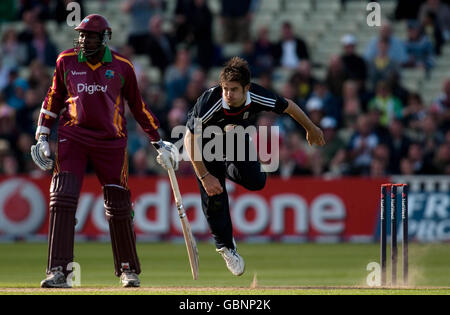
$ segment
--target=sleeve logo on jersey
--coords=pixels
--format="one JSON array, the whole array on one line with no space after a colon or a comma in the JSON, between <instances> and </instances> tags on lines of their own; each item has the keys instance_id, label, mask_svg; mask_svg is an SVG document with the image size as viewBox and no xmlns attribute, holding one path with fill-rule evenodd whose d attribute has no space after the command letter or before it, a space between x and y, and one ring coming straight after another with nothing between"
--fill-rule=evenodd
<instances>
[{"instance_id":1,"label":"sleeve logo on jersey","mask_svg":"<svg viewBox=\"0 0 450 315\"><path fill-rule=\"evenodd\" d=\"M105 76L107 79L111 79L114 78L114 71L112 70L106 70L105 75Z\"/></svg>"},{"instance_id":2,"label":"sleeve logo on jersey","mask_svg":"<svg viewBox=\"0 0 450 315\"><path fill-rule=\"evenodd\" d=\"M88 85L85 83L78 83L77 86L77 92L80 93L81 93L85 92L91 95L95 92L101 92L106 93L107 89L107 85L104 86L96 84Z\"/></svg>"}]
</instances>

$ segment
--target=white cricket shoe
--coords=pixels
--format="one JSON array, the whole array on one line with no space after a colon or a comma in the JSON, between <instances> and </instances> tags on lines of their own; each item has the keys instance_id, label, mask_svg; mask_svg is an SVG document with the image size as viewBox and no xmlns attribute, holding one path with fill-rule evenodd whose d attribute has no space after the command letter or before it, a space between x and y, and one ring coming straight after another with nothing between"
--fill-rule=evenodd
<instances>
[{"instance_id":1,"label":"white cricket shoe","mask_svg":"<svg viewBox=\"0 0 450 315\"><path fill-rule=\"evenodd\" d=\"M242 275L244 273L245 269L245 263L243 259L237 252L235 249L228 249L227 247L223 247L219 249L216 249L217 252L221 254L224 259L226 263L227 267L233 275L238 276Z\"/></svg>"},{"instance_id":2,"label":"white cricket shoe","mask_svg":"<svg viewBox=\"0 0 450 315\"><path fill-rule=\"evenodd\" d=\"M47 275L46 279L45 279L40 283L40 287L43 288L71 288L71 287L67 282L66 278L63 272L62 271L62 267L53 267Z\"/></svg>"},{"instance_id":3,"label":"white cricket shoe","mask_svg":"<svg viewBox=\"0 0 450 315\"><path fill-rule=\"evenodd\" d=\"M125 271L121 273L120 280L121 282L123 287L140 287L140 281L138 276L136 273L129 271Z\"/></svg>"}]
</instances>

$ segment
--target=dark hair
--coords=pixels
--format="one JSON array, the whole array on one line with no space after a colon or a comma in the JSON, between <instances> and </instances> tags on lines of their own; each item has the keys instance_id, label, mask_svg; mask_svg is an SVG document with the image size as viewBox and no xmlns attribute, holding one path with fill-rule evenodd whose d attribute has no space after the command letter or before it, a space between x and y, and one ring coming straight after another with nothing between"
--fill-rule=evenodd
<instances>
[{"instance_id":1,"label":"dark hair","mask_svg":"<svg viewBox=\"0 0 450 315\"><path fill-rule=\"evenodd\" d=\"M227 82L235 81L240 83L242 87L246 86L250 83L250 79L251 75L248 63L247 61L239 57L234 57L227 61L220 74L219 79L220 84Z\"/></svg>"},{"instance_id":2,"label":"dark hair","mask_svg":"<svg viewBox=\"0 0 450 315\"><path fill-rule=\"evenodd\" d=\"M410 92L408 96L408 103L410 100L414 100L421 104L423 104L423 100L420 94L415 92Z\"/></svg>"}]
</instances>

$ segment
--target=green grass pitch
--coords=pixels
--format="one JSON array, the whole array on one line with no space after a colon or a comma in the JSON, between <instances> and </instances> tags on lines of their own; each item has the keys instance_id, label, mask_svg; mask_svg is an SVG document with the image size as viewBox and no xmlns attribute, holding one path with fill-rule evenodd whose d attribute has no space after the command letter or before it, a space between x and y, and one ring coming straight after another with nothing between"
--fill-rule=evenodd
<instances>
[{"instance_id":1,"label":"green grass pitch","mask_svg":"<svg viewBox=\"0 0 450 315\"><path fill-rule=\"evenodd\" d=\"M75 261L81 265L81 287L72 289L60 290L39 289L39 284L45 275L47 248L45 243L0 243L0 294L187 294L226 294L251 295L266 294L270 295L313 294L450 294L450 244L410 244L410 287L369 288L365 280L370 272L365 269L369 263L379 261L379 244L314 244L310 243L292 244L269 243L265 244L238 244L239 251L246 261L246 273L240 277L235 277L227 270L224 262L211 243L199 243L200 267L200 276L198 280L192 280L185 245L176 243L138 243L138 252L142 268L140 289L123 289L113 271L112 251L109 243L93 243L85 242L77 243L75 247ZM398 270L399 282L402 274L400 245Z\"/></svg>"}]
</instances>

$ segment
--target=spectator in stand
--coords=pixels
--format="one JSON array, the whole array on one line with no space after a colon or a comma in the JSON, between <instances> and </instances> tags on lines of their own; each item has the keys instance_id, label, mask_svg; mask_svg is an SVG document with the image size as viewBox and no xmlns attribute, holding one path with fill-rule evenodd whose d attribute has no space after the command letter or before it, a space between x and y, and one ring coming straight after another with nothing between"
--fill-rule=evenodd
<instances>
[{"instance_id":1,"label":"spectator in stand","mask_svg":"<svg viewBox=\"0 0 450 315\"><path fill-rule=\"evenodd\" d=\"M263 72L257 77L258 79L258 84L270 91L276 93L275 89L274 91L273 80L273 73L271 72Z\"/></svg>"},{"instance_id":2,"label":"spectator in stand","mask_svg":"<svg viewBox=\"0 0 450 315\"><path fill-rule=\"evenodd\" d=\"M168 113L168 127L170 132L174 127L185 124L187 118L187 114L189 110L189 108L188 103L187 103L185 98L178 98L174 100L172 104L171 109Z\"/></svg>"},{"instance_id":3,"label":"spectator in stand","mask_svg":"<svg viewBox=\"0 0 450 315\"><path fill-rule=\"evenodd\" d=\"M149 33L148 25L150 20L154 15L158 14L158 15L162 14L165 8L165 0L126 0L121 5L122 11L130 15L130 30L128 38L128 44L133 47L136 54L145 54L147 48L145 44L147 40Z\"/></svg>"},{"instance_id":4,"label":"spectator in stand","mask_svg":"<svg viewBox=\"0 0 450 315\"><path fill-rule=\"evenodd\" d=\"M445 139L444 137L444 133L440 130L438 128L435 117L431 114L428 114L422 121L422 126L421 130L422 130L421 136L419 140L423 145L424 153L428 155L432 155L436 152L439 145L443 143Z\"/></svg>"},{"instance_id":5,"label":"spectator in stand","mask_svg":"<svg viewBox=\"0 0 450 315\"><path fill-rule=\"evenodd\" d=\"M173 130L175 128L180 126L184 126L187 120L187 111L177 107L173 107L169 112L167 116L169 130Z\"/></svg>"},{"instance_id":6,"label":"spectator in stand","mask_svg":"<svg viewBox=\"0 0 450 315\"><path fill-rule=\"evenodd\" d=\"M1 95L3 96L5 102L7 103L8 99L14 95L14 83L19 77L18 68L12 68L7 72L8 74L7 81L4 87L1 91ZM2 105L1 102L0 105Z\"/></svg>"},{"instance_id":7,"label":"spectator in stand","mask_svg":"<svg viewBox=\"0 0 450 315\"><path fill-rule=\"evenodd\" d=\"M414 142L409 145L407 157L412 164L414 174L418 175L419 174L430 174L434 173L432 170L432 164L431 166L430 156L426 157L423 148L423 144L419 142Z\"/></svg>"},{"instance_id":8,"label":"spectator in stand","mask_svg":"<svg viewBox=\"0 0 450 315\"><path fill-rule=\"evenodd\" d=\"M275 45L274 52L274 60L279 61L279 65L285 68L290 69L297 69L301 61L309 60L309 54L307 45L304 40L296 36L293 29L291 22L283 22L282 27L281 40Z\"/></svg>"},{"instance_id":9,"label":"spectator in stand","mask_svg":"<svg viewBox=\"0 0 450 315\"><path fill-rule=\"evenodd\" d=\"M450 8L447 4L443 3L439 0L427 0L421 7L419 13L419 20L423 20L427 12L432 12L436 15L438 24L443 33L445 41L450 40Z\"/></svg>"},{"instance_id":10,"label":"spectator in stand","mask_svg":"<svg viewBox=\"0 0 450 315\"><path fill-rule=\"evenodd\" d=\"M255 74L254 70L252 73L256 76L264 72L268 72L272 71L275 66L274 52L275 46L269 39L269 30L265 25L258 30L258 34L256 39L253 44L253 49L254 67L257 71Z\"/></svg>"},{"instance_id":11,"label":"spectator in stand","mask_svg":"<svg viewBox=\"0 0 450 315\"><path fill-rule=\"evenodd\" d=\"M188 85L196 69L196 67L192 64L191 59L190 52L184 46L177 50L175 62L167 68L165 75L165 88L168 105L176 98L184 96Z\"/></svg>"},{"instance_id":12,"label":"spectator in stand","mask_svg":"<svg viewBox=\"0 0 450 315\"><path fill-rule=\"evenodd\" d=\"M35 165L32 160L30 153L29 155L29 150L30 146L34 144L34 139L33 135L22 133L19 137L17 142L16 157L18 164L20 174L21 173L28 173L34 169L35 169Z\"/></svg>"},{"instance_id":13,"label":"spectator in stand","mask_svg":"<svg viewBox=\"0 0 450 315\"><path fill-rule=\"evenodd\" d=\"M435 55L441 56L442 47L445 43L445 39L440 26L437 20L435 13L431 12L432 11L427 11L425 15L421 21L424 31L432 41L433 48Z\"/></svg>"},{"instance_id":14,"label":"spectator in stand","mask_svg":"<svg viewBox=\"0 0 450 315\"><path fill-rule=\"evenodd\" d=\"M426 110L421 97L420 94L412 92L408 99L407 106L403 110L403 124L407 129L406 133L412 134L414 139L418 139L416 135L421 133L420 129L423 121L427 114Z\"/></svg>"},{"instance_id":15,"label":"spectator in stand","mask_svg":"<svg viewBox=\"0 0 450 315\"><path fill-rule=\"evenodd\" d=\"M284 144L280 146L279 153L279 166L276 172L273 173L274 176L278 176L282 179L286 180L294 176L299 176L304 175L309 173L309 170L306 169L304 165L299 165L293 158L293 153L291 149L288 144ZM304 157L305 161L307 159L306 154Z\"/></svg>"},{"instance_id":16,"label":"spectator in stand","mask_svg":"<svg viewBox=\"0 0 450 315\"><path fill-rule=\"evenodd\" d=\"M7 176L17 176L19 173L19 167L16 155L12 152L11 151L6 153L6 154L2 156L1 164L2 173Z\"/></svg>"},{"instance_id":17,"label":"spectator in stand","mask_svg":"<svg viewBox=\"0 0 450 315\"><path fill-rule=\"evenodd\" d=\"M307 101L306 106L306 110L310 119L315 125L319 125L322 119L325 115L324 108L323 100L317 97L313 96Z\"/></svg>"},{"instance_id":18,"label":"spectator in stand","mask_svg":"<svg viewBox=\"0 0 450 315\"><path fill-rule=\"evenodd\" d=\"M164 32L162 28L163 20L162 16L156 14L150 19L149 24L149 33L147 37L143 42L143 44L145 47L144 52L149 56L152 66L158 67L163 74L166 69L174 60L176 51L174 38L168 33Z\"/></svg>"},{"instance_id":19,"label":"spectator in stand","mask_svg":"<svg viewBox=\"0 0 450 315\"><path fill-rule=\"evenodd\" d=\"M381 121L383 116L383 112L378 108L370 108L367 113L373 131L377 136L379 140L379 143L387 144L389 143L390 135L388 128L388 126L384 125L383 125Z\"/></svg>"},{"instance_id":20,"label":"spectator in stand","mask_svg":"<svg viewBox=\"0 0 450 315\"><path fill-rule=\"evenodd\" d=\"M371 162L369 175L372 177L384 177L388 175L387 169L387 165L384 161L383 159L378 158L374 157Z\"/></svg>"},{"instance_id":21,"label":"spectator in stand","mask_svg":"<svg viewBox=\"0 0 450 315\"><path fill-rule=\"evenodd\" d=\"M418 21L413 20L408 22L408 36L406 42L406 49L409 56L409 59L405 66L416 68L417 67L424 69L428 75L434 64L433 46L428 36L424 33L422 28Z\"/></svg>"},{"instance_id":22,"label":"spectator in stand","mask_svg":"<svg viewBox=\"0 0 450 315\"><path fill-rule=\"evenodd\" d=\"M330 91L333 95L341 100L342 96L343 85L346 79L346 75L345 71L344 66L340 57L336 55L331 56L326 76L325 81Z\"/></svg>"},{"instance_id":23,"label":"spectator in stand","mask_svg":"<svg viewBox=\"0 0 450 315\"><path fill-rule=\"evenodd\" d=\"M38 21L38 19L37 15L35 11L29 10L30 11L25 11L22 16L22 22L24 23L24 27L20 33L18 35L18 39L20 43L26 44L32 41L33 39L33 30L35 25Z\"/></svg>"},{"instance_id":24,"label":"spectator in stand","mask_svg":"<svg viewBox=\"0 0 450 315\"><path fill-rule=\"evenodd\" d=\"M373 158L382 161L385 166L387 167L390 160L390 156L391 154L390 149L388 145L384 143L379 143L375 148L373 151ZM387 172L388 172L387 168L386 171Z\"/></svg>"},{"instance_id":25,"label":"spectator in stand","mask_svg":"<svg viewBox=\"0 0 450 315\"><path fill-rule=\"evenodd\" d=\"M417 19L420 8L424 2L426 0L397 0L397 4L394 12L394 16L396 20L404 20Z\"/></svg>"},{"instance_id":26,"label":"spectator in stand","mask_svg":"<svg viewBox=\"0 0 450 315\"><path fill-rule=\"evenodd\" d=\"M443 175L443 174L448 175L450 175L450 143L448 142L442 144L437 148L436 153L434 157L432 162L433 164L433 170L434 168L436 174Z\"/></svg>"},{"instance_id":27,"label":"spectator in stand","mask_svg":"<svg viewBox=\"0 0 450 315\"><path fill-rule=\"evenodd\" d=\"M393 95L399 99L402 103L403 104L407 104L410 91L409 91L403 86L401 81L400 72L398 71L391 71L393 72L389 72L388 77L387 75L386 81L391 90Z\"/></svg>"},{"instance_id":28,"label":"spectator in stand","mask_svg":"<svg viewBox=\"0 0 450 315\"><path fill-rule=\"evenodd\" d=\"M435 114L438 120L439 127L443 129L445 132L450 129L450 77L444 81L442 89L442 93L436 98L431 106L430 110Z\"/></svg>"},{"instance_id":29,"label":"spectator in stand","mask_svg":"<svg viewBox=\"0 0 450 315\"><path fill-rule=\"evenodd\" d=\"M3 91L8 84L9 82L9 76L10 70L9 66L6 65L2 62L1 55L0 53L0 97L2 97L2 95Z\"/></svg>"},{"instance_id":30,"label":"spectator in stand","mask_svg":"<svg viewBox=\"0 0 450 315\"><path fill-rule=\"evenodd\" d=\"M342 95L343 103L343 121L348 123L348 119L353 119L360 114L363 110L362 102L358 92L358 84L356 81L346 80L343 85Z\"/></svg>"},{"instance_id":31,"label":"spectator in stand","mask_svg":"<svg viewBox=\"0 0 450 315\"><path fill-rule=\"evenodd\" d=\"M411 142L409 138L405 134L403 125L401 121L397 119L391 121L389 128L389 133L390 135L389 140L389 144L390 156L389 167L390 173L395 174L400 174L401 166L400 164L401 158L407 155L408 149Z\"/></svg>"},{"instance_id":32,"label":"spectator in stand","mask_svg":"<svg viewBox=\"0 0 450 315\"><path fill-rule=\"evenodd\" d=\"M6 140L8 144L8 148L15 150L17 140L19 133L16 126L15 119L15 110L11 107L4 103L0 108L0 139Z\"/></svg>"},{"instance_id":33,"label":"spectator in stand","mask_svg":"<svg viewBox=\"0 0 450 315\"><path fill-rule=\"evenodd\" d=\"M128 44L124 44L124 45L118 48L119 53L126 58L131 61L135 70L137 76L141 75L143 71L143 67L142 63L138 60L136 60L136 55L132 46ZM138 83L139 85L139 81L138 79Z\"/></svg>"},{"instance_id":34,"label":"spectator in stand","mask_svg":"<svg viewBox=\"0 0 450 315\"><path fill-rule=\"evenodd\" d=\"M58 54L57 48L54 43L50 40L44 23L40 22L34 23L33 34L33 39L28 43L27 48L27 59L25 62L26 65L30 65L33 60L37 59L46 66L51 67L55 67Z\"/></svg>"},{"instance_id":35,"label":"spectator in stand","mask_svg":"<svg viewBox=\"0 0 450 315\"><path fill-rule=\"evenodd\" d=\"M136 153L132 156L131 161L130 168L133 175L133 176L140 177L144 177L149 175L153 175L153 173L149 170L148 165L147 153L144 148L142 148L135 152Z\"/></svg>"},{"instance_id":36,"label":"spectator in stand","mask_svg":"<svg viewBox=\"0 0 450 315\"><path fill-rule=\"evenodd\" d=\"M400 162L400 174L403 175L414 175L414 167L413 163L409 158L405 157L403 157Z\"/></svg>"},{"instance_id":37,"label":"spectator in stand","mask_svg":"<svg viewBox=\"0 0 450 315\"><path fill-rule=\"evenodd\" d=\"M342 62L344 69L345 75L345 79L355 81L358 85L359 89L364 90L366 81L368 76L367 69L367 65L365 60L358 54L356 50L356 46L357 42L355 36L351 34L347 34L342 37L341 41L343 48L343 52L340 58Z\"/></svg>"},{"instance_id":38,"label":"spectator in stand","mask_svg":"<svg viewBox=\"0 0 450 315\"><path fill-rule=\"evenodd\" d=\"M369 174L373 151L379 143L378 136L374 132L369 119L368 115L360 115L357 120L357 128L355 132L351 138L347 149L348 153L349 160L351 164L351 168L350 172L354 175L367 175Z\"/></svg>"},{"instance_id":39,"label":"spectator in stand","mask_svg":"<svg viewBox=\"0 0 450 315\"><path fill-rule=\"evenodd\" d=\"M326 83L322 81L317 81L314 87L313 94L312 92L311 98L316 98L320 100L322 104L323 115L333 117L337 122L339 126L341 123L341 115L342 109L341 111L342 106L341 101L330 92ZM320 121L317 123L320 124Z\"/></svg>"},{"instance_id":40,"label":"spectator in stand","mask_svg":"<svg viewBox=\"0 0 450 315\"><path fill-rule=\"evenodd\" d=\"M18 110L24 107L25 105L25 95L26 91L30 88L26 80L22 78L18 77L5 89L9 92L4 94L7 96L6 100L9 106L11 106L14 110Z\"/></svg>"},{"instance_id":41,"label":"spectator in stand","mask_svg":"<svg viewBox=\"0 0 450 315\"><path fill-rule=\"evenodd\" d=\"M408 60L408 56L406 50L404 42L396 37L392 33L392 28L390 22L384 22L380 28L379 36L372 38L368 44L366 48L365 54L365 58L369 63L374 61L379 54L380 48L384 48L384 46L380 46L379 42L383 42L387 47L387 51L383 53L391 60L397 64L401 65L405 64Z\"/></svg>"},{"instance_id":42,"label":"spectator in stand","mask_svg":"<svg viewBox=\"0 0 450 315\"><path fill-rule=\"evenodd\" d=\"M197 101L198 97L200 97L203 92L208 89L206 85L206 73L200 69L194 70L190 79L187 85L184 97L188 105L188 109L193 107Z\"/></svg>"},{"instance_id":43,"label":"spectator in stand","mask_svg":"<svg viewBox=\"0 0 450 315\"><path fill-rule=\"evenodd\" d=\"M297 132L292 132L287 135L287 143L286 143L289 148L291 152L291 159L295 162L296 166L299 171L299 174L310 175L311 171L309 163L309 158L306 149L304 137L301 133Z\"/></svg>"},{"instance_id":44,"label":"spectator in stand","mask_svg":"<svg viewBox=\"0 0 450 315\"><path fill-rule=\"evenodd\" d=\"M165 135L164 133L167 129L166 127L166 123L164 120L164 116L166 115L168 108L167 109L166 97L165 93L164 88L159 85L161 84L151 84L145 94L149 104L152 104L152 109L153 113L157 114L161 119L160 124L161 122L161 131L163 132L163 136Z\"/></svg>"},{"instance_id":45,"label":"spectator in stand","mask_svg":"<svg viewBox=\"0 0 450 315\"><path fill-rule=\"evenodd\" d=\"M296 98L298 102L297 104L303 109L305 109L306 102L311 95L314 86L317 81L313 76L311 69L311 65L309 61L303 61L298 64L297 69L290 78L289 81L294 88L296 92Z\"/></svg>"},{"instance_id":46,"label":"spectator in stand","mask_svg":"<svg viewBox=\"0 0 450 315\"><path fill-rule=\"evenodd\" d=\"M175 11L175 30L177 43L184 42L190 47L195 47L197 54L196 63L205 70L208 70L212 65L214 61L214 46L212 28L213 16L209 8L206 0L178 0Z\"/></svg>"},{"instance_id":47,"label":"spectator in stand","mask_svg":"<svg viewBox=\"0 0 450 315\"><path fill-rule=\"evenodd\" d=\"M391 73L399 71L399 64L390 56L389 52L389 48L390 42L387 40L379 40L378 43L378 48L376 56L368 62L370 89L376 89L378 82L387 80Z\"/></svg>"},{"instance_id":48,"label":"spectator in stand","mask_svg":"<svg viewBox=\"0 0 450 315\"><path fill-rule=\"evenodd\" d=\"M393 96L390 88L388 84L384 81L380 81L377 85L375 97L369 102L368 107L369 110L376 110L380 111L381 115L380 123L384 126L388 126L393 119L402 119L402 110L403 106L401 102L397 97Z\"/></svg>"},{"instance_id":49,"label":"spectator in stand","mask_svg":"<svg viewBox=\"0 0 450 315\"><path fill-rule=\"evenodd\" d=\"M343 103L342 122L341 127L339 131L340 136L347 144L356 128L357 117L363 113L364 111L361 100L358 94L358 84L353 81L345 81L343 89Z\"/></svg>"},{"instance_id":50,"label":"spectator in stand","mask_svg":"<svg viewBox=\"0 0 450 315\"><path fill-rule=\"evenodd\" d=\"M345 142L339 136L337 132L337 124L336 120L332 117L325 117L320 121L320 126L323 131L325 140L327 145L325 146L314 148L314 149L311 155L311 165L313 174L320 175L324 173L329 171L329 167L333 159L335 158L339 151L343 150L345 147Z\"/></svg>"},{"instance_id":51,"label":"spectator in stand","mask_svg":"<svg viewBox=\"0 0 450 315\"><path fill-rule=\"evenodd\" d=\"M37 59L36 59L31 62L29 69L29 75L27 81L31 89L35 89L39 99L44 99L49 86L51 85L51 81L52 79L50 74L46 67Z\"/></svg>"},{"instance_id":52,"label":"spectator in stand","mask_svg":"<svg viewBox=\"0 0 450 315\"><path fill-rule=\"evenodd\" d=\"M176 3L174 15L174 24L175 38L177 43L186 42L191 41L190 27L189 22L189 13L193 4L193 0L177 0Z\"/></svg>"},{"instance_id":53,"label":"spectator in stand","mask_svg":"<svg viewBox=\"0 0 450 315\"><path fill-rule=\"evenodd\" d=\"M36 90L30 89L25 92L24 101L25 105L17 111L16 122L18 128L20 132L25 133L30 135L34 135L35 129L34 122L35 110L39 111L42 99L38 97ZM27 153L29 153L29 146L27 149Z\"/></svg>"},{"instance_id":54,"label":"spectator in stand","mask_svg":"<svg viewBox=\"0 0 450 315\"><path fill-rule=\"evenodd\" d=\"M19 42L17 32L14 28L10 28L4 31L1 41L0 51L1 61L8 69L16 68L24 64L26 60L27 54L26 47L23 43Z\"/></svg>"},{"instance_id":55,"label":"spectator in stand","mask_svg":"<svg viewBox=\"0 0 450 315\"><path fill-rule=\"evenodd\" d=\"M221 0L221 10L220 14L223 32L223 39L224 43L238 42L242 43L250 39L250 25L252 18L252 0Z\"/></svg>"},{"instance_id":56,"label":"spectator in stand","mask_svg":"<svg viewBox=\"0 0 450 315\"><path fill-rule=\"evenodd\" d=\"M294 131L298 131L299 129L296 123L287 115L279 115L276 119L276 124L280 129L280 134L284 136L286 134ZM280 94L282 97L293 100L295 103L299 104L299 101L297 101L296 94L296 90L293 85L288 82L286 82L282 87Z\"/></svg>"},{"instance_id":57,"label":"spectator in stand","mask_svg":"<svg viewBox=\"0 0 450 315\"><path fill-rule=\"evenodd\" d=\"M240 49L239 57L243 58L244 59L248 62L250 71L251 71L252 75L257 76L260 74L260 69L257 68L255 64L255 60L254 45L252 41L248 40L241 44L242 49ZM223 51L220 47L219 52L220 58L223 58Z\"/></svg>"},{"instance_id":58,"label":"spectator in stand","mask_svg":"<svg viewBox=\"0 0 450 315\"><path fill-rule=\"evenodd\" d=\"M25 12L30 12L32 11L39 20L43 21L47 20L52 16L51 11L50 4L51 6L51 1L45 0L35 1L37 0L21 0L20 2L19 0L19 5L18 9L19 17L23 16Z\"/></svg>"},{"instance_id":59,"label":"spectator in stand","mask_svg":"<svg viewBox=\"0 0 450 315\"><path fill-rule=\"evenodd\" d=\"M136 152L149 146L150 144L148 137L139 124L130 124L130 128L128 128L128 136L127 151L130 157L132 157Z\"/></svg>"},{"instance_id":60,"label":"spectator in stand","mask_svg":"<svg viewBox=\"0 0 450 315\"><path fill-rule=\"evenodd\" d=\"M371 160L370 171L370 176L373 177L379 177L386 176L390 173L388 168L390 157L390 152L388 146L385 144L378 144L373 151L372 162Z\"/></svg>"},{"instance_id":61,"label":"spectator in stand","mask_svg":"<svg viewBox=\"0 0 450 315\"><path fill-rule=\"evenodd\" d=\"M445 143L450 144L450 129L446 131L445 132L445 137L444 135L445 139Z\"/></svg>"}]
</instances>

